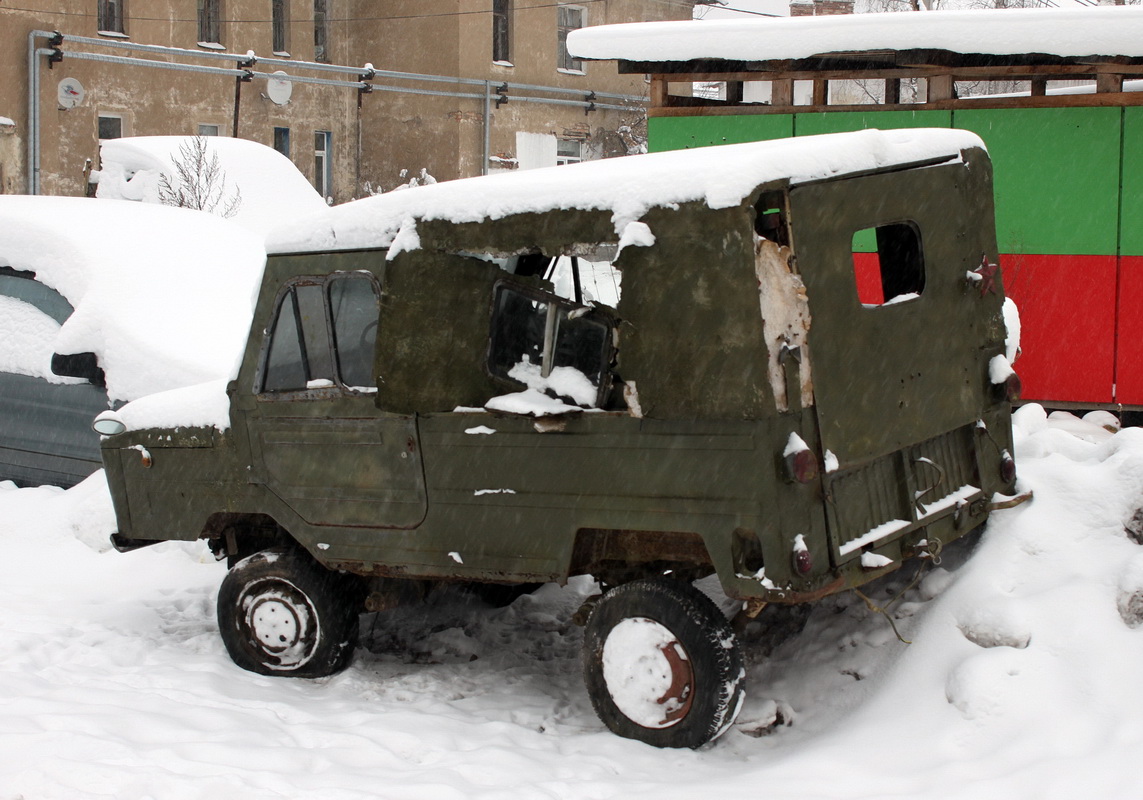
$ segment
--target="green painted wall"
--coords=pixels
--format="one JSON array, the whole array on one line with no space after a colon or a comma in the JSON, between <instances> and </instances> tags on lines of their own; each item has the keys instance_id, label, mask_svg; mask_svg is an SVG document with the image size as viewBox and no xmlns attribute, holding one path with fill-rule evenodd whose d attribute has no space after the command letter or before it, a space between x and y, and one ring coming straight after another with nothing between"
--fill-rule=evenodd
<instances>
[{"instance_id":1,"label":"green painted wall","mask_svg":"<svg viewBox=\"0 0 1143 800\"><path fill-rule=\"evenodd\" d=\"M745 115L678 117L653 117L648 120L649 151L656 152L706 146L750 142L790 137L794 135L793 115L782 114L778 115Z\"/></svg>"},{"instance_id":2,"label":"green painted wall","mask_svg":"<svg viewBox=\"0 0 1143 800\"><path fill-rule=\"evenodd\" d=\"M1122 108L1124 116L1122 166L1121 209L1121 255L1143 256L1143 107Z\"/></svg>"},{"instance_id":3,"label":"green painted wall","mask_svg":"<svg viewBox=\"0 0 1143 800\"><path fill-rule=\"evenodd\" d=\"M844 132L873 128L892 129L923 127L933 127L946 128L951 127L951 111L923 110L840 112L818 112L796 114L795 129L797 136Z\"/></svg>"},{"instance_id":4,"label":"green painted wall","mask_svg":"<svg viewBox=\"0 0 1143 800\"><path fill-rule=\"evenodd\" d=\"M953 126L977 132L986 143L994 166L998 243L1001 253L1096 255L1116 255L1117 235L1121 108L1050 108L1046 109L958 110L953 115Z\"/></svg>"}]
</instances>

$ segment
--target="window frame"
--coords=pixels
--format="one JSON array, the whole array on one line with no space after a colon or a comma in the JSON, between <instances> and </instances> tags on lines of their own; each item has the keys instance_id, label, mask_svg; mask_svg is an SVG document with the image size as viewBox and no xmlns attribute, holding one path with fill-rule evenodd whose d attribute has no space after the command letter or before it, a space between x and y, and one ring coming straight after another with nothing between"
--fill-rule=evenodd
<instances>
[{"instance_id":1,"label":"window frame","mask_svg":"<svg viewBox=\"0 0 1143 800\"><path fill-rule=\"evenodd\" d=\"M272 51L275 56L289 56L290 32L289 0L271 0L271 17Z\"/></svg>"},{"instance_id":2,"label":"window frame","mask_svg":"<svg viewBox=\"0 0 1143 800\"><path fill-rule=\"evenodd\" d=\"M97 125L97 141L102 142L125 137L125 130L124 119L122 115L99 112L96 119ZM103 137L102 124L104 119L118 121L119 125L119 132L117 136Z\"/></svg>"},{"instance_id":3,"label":"window frame","mask_svg":"<svg viewBox=\"0 0 1143 800\"><path fill-rule=\"evenodd\" d=\"M572 74L586 74L582 60L571 56L567 48L567 35L574 30L579 30L587 27L587 9L583 6L572 4L559 3L556 8L557 46L556 61L557 71ZM576 12L579 16L578 25L572 26L566 18L566 12Z\"/></svg>"},{"instance_id":4,"label":"window frame","mask_svg":"<svg viewBox=\"0 0 1143 800\"><path fill-rule=\"evenodd\" d=\"M332 194L332 165L331 160L332 152L332 132L325 130L314 130L314 185L323 198L327 203ZM322 148L318 148L318 137L322 137Z\"/></svg>"},{"instance_id":5,"label":"window frame","mask_svg":"<svg viewBox=\"0 0 1143 800\"><path fill-rule=\"evenodd\" d=\"M324 63L330 63L331 59L329 51L329 32L330 0L313 0L314 61Z\"/></svg>"},{"instance_id":6,"label":"window frame","mask_svg":"<svg viewBox=\"0 0 1143 800\"><path fill-rule=\"evenodd\" d=\"M291 135L291 129L288 127L278 126L274 126L272 134L272 146L275 150L290 159Z\"/></svg>"},{"instance_id":7,"label":"window frame","mask_svg":"<svg viewBox=\"0 0 1143 800\"><path fill-rule=\"evenodd\" d=\"M492 0L492 62L504 65L512 65L513 0Z\"/></svg>"},{"instance_id":8,"label":"window frame","mask_svg":"<svg viewBox=\"0 0 1143 800\"><path fill-rule=\"evenodd\" d=\"M108 34L126 36L126 11L125 4L126 0L97 0L97 32L101 34Z\"/></svg>"},{"instance_id":9,"label":"window frame","mask_svg":"<svg viewBox=\"0 0 1143 800\"><path fill-rule=\"evenodd\" d=\"M330 299L330 288L336 281L369 279L377 305L379 322L381 292L380 283L375 275L366 271L339 271L323 275L295 276L286 280L275 295L273 310L261 345L253 386L254 393L258 398L287 400L325 397L332 393L345 396L373 396L376 392L376 386L369 387L347 384L342 376L341 361L337 346L337 331ZM302 360L301 365L306 383L322 379L312 377L310 350L314 342L314 334L318 334L326 350L321 359L330 365L331 386L270 389L267 385L270 369L270 360L278 334L277 328L286 302L289 302L295 321L297 344ZM321 294L320 302L323 313L323 325L320 331L307 332L301 319L297 289L305 287L319 287ZM370 359L370 371L375 380L375 342L374 352Z\"/></svg>"},{"instance_id":10,"label":"window frame","mask_svg":"<svg viewBox=\"0 0 1143 800\"><path fill-rule=\"evenodd\" d=\"M214 45L222 45L222 18L223 14L222 6L223 0L197 0L197 31L199 44Z\"/></svg>"}]
</instances>

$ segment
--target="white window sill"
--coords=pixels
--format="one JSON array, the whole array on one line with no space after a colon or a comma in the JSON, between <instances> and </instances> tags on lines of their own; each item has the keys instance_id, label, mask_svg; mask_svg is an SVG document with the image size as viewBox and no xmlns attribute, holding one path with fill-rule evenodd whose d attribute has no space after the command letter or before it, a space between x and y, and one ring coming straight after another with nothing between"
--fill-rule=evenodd
<instances>
[{"instance_id":1,"label":"white window sill","mask_svg":"<svg viewBox=\"0 0 1143 800\"><path fill-rule=\"evenodd\" d=\"M501 61L495 60L491 63L495 66L509 68L514 68L514 63L507 61Z\"/></svg>"},{"instance_id":2,"label":"white window sill","mask_svg":"<svg viewBox=\"0 0 1143 800\"><path fill-rule=\"evenodd\" d=\"M226 49L225 46L219 43L209 42L198 42L197 45L201 48L221 51Z\"/></svg>"},{"instance_id":3,"label":"white window sill","mask_svg":"<svg viewBox=\"0 0 1143 800\"><path fill-rule=\"evenodd\" d=\"M126 33L114 31L102 31L97 31L97 34L104 37L126 39L130 38Z\"/></svg>"},{"instance_id":4,"label":"white window sill","mask_svg":"<svg viewBox=\"0 0 1143 800\"><path fill-rule=\"evenodd\" d=\"M291 53L284 51L273 51L272 54L273 56L283 58L292 58Z\"/></svg>"},{"instance_id":5,"label":"white window sill","mask_svg":"<svg viewBox=\"0 0 1143 800\"><path fill-rule=\"evenodd\" d=\"M585 76L586 72L582 70L576 70L561 68L557 68L557 72L562 74L580 76Z\"/></svg>"}]
</instances>

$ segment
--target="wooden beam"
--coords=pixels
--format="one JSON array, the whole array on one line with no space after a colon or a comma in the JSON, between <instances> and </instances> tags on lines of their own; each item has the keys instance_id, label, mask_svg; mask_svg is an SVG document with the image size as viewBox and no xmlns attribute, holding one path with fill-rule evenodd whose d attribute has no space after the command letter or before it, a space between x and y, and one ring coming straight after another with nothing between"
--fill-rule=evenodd
<instances>
[{"instance_id":1,"label":"wooden beam","mask_svg":"<svg viewBox=\"0 0 1143 800\"><path fill-rule=\"evenodd\" d=\"M929 110L1077 107L1143 107L1143 92L1123 92L1117 93L1035 96L961 98L920 103L905 103L890 105L871 104L826 106L795 106L791 104L751 104L736 106L700 106L681 108L651 108L647 115L658 117L685 116L764 115L822 112L876 112L890 110Z\"/></svg>"},{"instance_id":2,"label":"wooden beam","mask_svg":"<svg viewBox=\"0 0 1143 800\"><path fill-rule=\"evenodd\" d=\"M1033 78L1030 83L1030 94L1033 96L1046 96L1047 82L1047 78Z\"/></svg>"},{"instance_id":3,"label":"wooden beam","mask_svg":"<svg viewBox=\"0 0 1143 800\"><path fill-rule=\"evenodd\" d=\"M1096 80L1096 93L1115 93L1123 91L1123 74L1116 74L1102 73L1097 75Z\"/></svg>"},{"instance_id":4,"label":"wooden beam","mask_svg":"<svg viewBox=\"0 0 1143 800\"><path fill-rule=\"evenodd\" d=\"M1143 64L1126 68L1095 65L1029 65L1024 66L974 67L941 68L919 66L869 70L830 70L808 71L782 70L685 73L655 73L652 78L664 77L672 82L764 81L779 80L840 80L926 78L937 75L952 75L955 80L1029 80L1039 77L1059 80L1089 77L1108 72L1126 77L1143 77Z\"/></svg>"},{"instance_id":5,"label":"wooden beam","mask_svg":"<svg viewBox=\"0 0 1143 800\"><path fill-rule=\"evenodd\" d=\"M900 95L901 83L900 79L889 78L884 80L884 104L893 105L900 103Z\"/></svg>"},{"instance_id":6,"label":"wooden beam","mask_svg":"<svg viewBox=\"0 0 1143 800\"><path fill-rule=\"evenodd\" d=\"M823 106L828 105L829 87L829 80L816 80L813 82L812 97L812 104L815 106Z\"/></svg>"},{"instance_id":7,"label":"wooden beam","mask_svg":"<svg viewBox=\"0 0 1143 800\"><path fill-rule=\"evenodd\" d=\"M793 80L776 80L771 83L772 90L771 95L771 106L793 106L793 90L794 84Z\"/></svg>"},{"instance_id":8,"label":"wooden beam","mask_svg":"<svg viewBox=\"0 0 1143 800\"><path fill-rule=\"evenodd\" d=\"M668 103L668 83L665 77L660 75L655 75L651 77L650 88L650 104L651 108L667 107Z\"/></svg>"},{"instance_id":9,"label":"wooden beam","mask_svg":"<svg viewBox=\"0 0 1143 800\"><path fill-rule=\"evenodd\" d=\"M928 82L927 103L938 101L955 99L955 89L953 75L935 75L928 78Z\"/></svg>"}]
</instances>

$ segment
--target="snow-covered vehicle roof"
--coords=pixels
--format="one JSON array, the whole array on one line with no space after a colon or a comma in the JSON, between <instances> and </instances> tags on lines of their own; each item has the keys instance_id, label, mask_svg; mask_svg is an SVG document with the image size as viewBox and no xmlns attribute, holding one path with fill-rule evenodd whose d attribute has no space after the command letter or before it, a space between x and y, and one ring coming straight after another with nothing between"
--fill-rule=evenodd
<instances>
[{"instance_id":1,"label":"snow-covered vehicle roof","mask_svg":"<svg viewBox=\"0 0 1143 800\"><path fill-rule=\"evenodd\" d=\"M942 158L956 158L964 148L985 148L979 137L967 131L942 129L913 129L890 131L871 130L633 156L444 182L367 198L324 210L306 223L279 229L267 239L270 253L280 253L391 247L391 253L418 248L417 221L438 220L465 223L561 209L610 211L618 240L639 235L626 227L638 221L649 209L678 203L702 201L713 209L737 206L762 184L785 180L793 184Z\"/></svg>"},{"instance_id":2,"label":"snow-covered vehicle roof","mask_svg":"<svg viewBox=\"0 0 1143 800\"><path fill-rule=\"evenodd\" d=\"M263 235L274 228L319 211L327 204L292 162L276 150L256 142L235 138L210 136L201 138L207 145L206 155L209 160L217 155L221 176L225 181L225 197L231 197L235 188L241 192L241 201L232 219L247 228ZM96 197L159 203L160 175L175 176L181 149L196 139L190 136L143 136L102 141L100 149L101 164Z\"/></svg>"},{"instance_id":3,"label":"snow-covered vehicle roof","mask_svg":"<svg viewBox=\"0 0 1143 800\"><path fill-rule=\"evenodd\" d=\"M0 262L16 270L34 272L39 281L61 293L76 310L55 333L51 351L63 354L94 352L105 373L109 400L131 400L149 393L231 376L242 350L265 257L260 237L230 221L197 211L113 200L33 196L1 196L0 201Z\"/></svg>"},{"instance_id":4,"label":"snow-covered vehicle roof","mask_svg":"<svg viewBox=\"0 0 1143 800\"><path fill-rule=\"evenodd\" d=\"M744 61L800 59L818 55L886 50L940 50L954 53L993 55L1041 54L1069 58L1108 56L1143 57L1143 6L1044 9L973 10L700 21L673 21L594 26L569 33L568 50L581 59L644 62L680 62L705 59Z\"/></svg>"}]
</instances>

